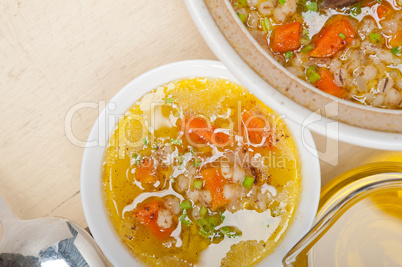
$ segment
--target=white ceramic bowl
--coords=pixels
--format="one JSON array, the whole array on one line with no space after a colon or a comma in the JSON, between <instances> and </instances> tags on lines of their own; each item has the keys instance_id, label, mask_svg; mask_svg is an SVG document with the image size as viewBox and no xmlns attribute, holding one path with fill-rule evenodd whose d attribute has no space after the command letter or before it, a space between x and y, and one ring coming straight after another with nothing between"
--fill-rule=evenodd
<instances>
[{"instance_id":1,"label":"white ceramic bowl","mask_svg":"<svg viewBox=\"0 0 402 267\"><path fill-rule=\"evenodd\" d=\"M237 83L237 79L219 62L214 61L196 60L193 61L185 61L169 64L152 70L136 78L128 84L112 98L95 123L89 136L83 157L81 172L81 195L85 216L90 229L98 245L113 265L118 266L141 266L140 262L133 257L125 246L120 240L107 213L101 187L102 180L101 175L102 165L106 144L117 123L112 120L125 112L140 98L146 93L161 85L177 79L195 77L224 78ZM286 234L274 251L259 265L264 266L280 266L283 257L290 249L311 227L317 210L320 192L320 171L319 162L312 137L308 129L302 127L294 122L286 121L289 128L292 133L298 149L301 161L302 179L302 188L300 200L293 222L289 227Z\"/></svg>"},{"instance_id":2,"label":"white ceramic bowl","mask_svg":"<svg viewBox=\"0 0 402 267\"><path fill-rule=\"evenodd\" d=\"M305 125L315 132L333 139L356 145L377 149L394 150L402 150L402 133L373 130L375 125L370 121L382 121L387 127L387 120L379 118L384 118L395 116L400 116L402 112L398 110L390 110L366 107L328 95L331 104L319 109L313 108L316 113L298 103L274 88L258 75L256 71L245 62L239 53L246 55L250 62L258 62L256 56L249 51L239 48L239 44L234 48L224 35L220 30L205 4L206 0L185 0L188 9L198 29L213 52L229 69L253 94L279 113L286 113L289 118ZM297 85L301 81L271 58L272 66L261 63L252 67L265 69L267 73L273 73L277 82L277 86L288 84L292 80ZM354 125L364 125L366 121L373 125L371 129L357 127L331 119L339 116L345 104L361 111L359 116L352 112L349 117L356 116ZM245 29L238 30L239 26L226 29L234 32L233 36L237 38L242 37L253 43L255 47L260 47L257 43ZM228 5L228 0L217 1L207 0L217 5ZM311 90L305 92L314 92L322 96L327 95L311 86ZM215 14L219 17L225 18L225 14ZM400 126L398 119L394 125ZM300 98L307 97L307 96L299 95ZM376 113L381 113L378 118ZM326 115L322 117L319 113Z\"/></svg>"}]
</instances>

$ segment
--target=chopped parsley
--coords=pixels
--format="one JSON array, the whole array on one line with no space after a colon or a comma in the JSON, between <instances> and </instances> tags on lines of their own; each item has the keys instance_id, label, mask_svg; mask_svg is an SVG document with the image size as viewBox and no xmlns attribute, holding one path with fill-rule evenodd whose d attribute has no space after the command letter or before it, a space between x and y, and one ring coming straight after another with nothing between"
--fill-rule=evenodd
<instances>
[{"instance_id":1,"label":"chopped parsley","mask_svg":"<svg viewBox=\"0 0 402 267\"><path fill-rule=\"evenodd\" d=\"M182 145L182 143L183 145L182 140L176 139L171 139L171 143L175 145Z\"/></svg>"},{"instance_id":2,"label":"chopped parsley","mask_svg":"<svg viewBox=\"0 0 402 267\"><path fill-rule=\"evenodd\" d=\"M274 217L280 216L282 213L281 209L279 207L275 207L271 209L271 215Z\"/></svg>"},{"instance_id":3,"label":"chopped parsley","mask_svg":"<svg viewBox=\"0 0 402 267\"><path fill-rule=\"evenodd\" d=\"M138 166L139 166L142 160L142 159L141 155L140 155L136 153L135 152L132 156L133 160L134 158L134 164Z\"/></svg>"},{"instance_id":4,"label":"chopped parsley","mask_svg":"<svg viewBox=\"0 0 402 267\"><path fill-rule=\"evenodd\" d=\"M208 209L207 208L203 206L200 210L200 216L204 217L208 212Z\"/></svg>"},{"instance_id":5,"label":"chopped parsley","mask_svg":"<svg viewBox=\"0 0 402 267\"><path fill-rule=\"evenodd\" d=\"M288 59L288 60L292 58L293 54L291 51L287 51L285 54L285 58Z\"/></svg>"},{"instance_id":6,"label":"chopped parsley","mask_svg":"<svg viewBox=\"0 0 402 267\"><path fill-rule=\"evenodd\" d=\"M227 226L226 226L219 228L220 233L230 238L241 236L243 234L240 232L233 229L235 228Z\"/></svg>"},{"instance_id":7,"label":"chopped parsley","mask_svg":"<svg viewBox=\"0 0 402 267\"><path fill-rule=\"evenodd\" d=\"M188 226L193 224L191 220L187 217L187 210L184 210L182 215L179 218L180 221L183 225Z\"/></svg>"},{"instance_id":8,"label":"chopped parsley","mask_svg":"<svg viewBox=\"0 0 402 267\"><path fill-rule=\"evenodd\" d=\"M185 200L181 202L180 207L184 210L190 209L192 206L191 202L189 200Z\"/></svg>"},{"instance_id":9,"label":"chopped parsley","mask_svg":"<svg viewBox=\"0 0 402 267\"><path fill-rule=\"evenodd\" d=\"M272 30L272 26L268 18L262 18L260 21L261 27L264 32L267 33Z\"/></svg>"},{"instance_id":10,"label":"chopped parsley","mask_svg":"<svg viewBox=\"0 0 402 267\"><path fill-rule=\"evenodd\" d=\"M307 78L311 81L310 82L314 84L316 82L321 79L321 76L317 73L316 68L314 65L312 65L308 67L306 71Z\"/></svg>"},{"instance_id":11,"label":"chopped parsley","mask_svg":"<svg viewBox=\"0 0 402 267\"><path fill-rule=\"evenodd\" d=\"M370 42L375 43L380 43L382 42L382 38L380 34L378 33L370 33L369 36Z\"/></svg>"},{"instance_id":12,"label":"chopped parsley","mask_svg":"<svg viewBox=\"0 0 402 267\"><path fill-rule=\"evenodd\" d=\"M236 0L235 5L236 7L241 8L246 7L247 5L247 0Z\"/></svg>"},{"instance_id":13,"label":"chopped parsley","mask_svg":"<svg viewBox=\"0 0 402 267\"><path fill-rule=\"evenodd\" d=\"M212 242L213 239L217 239L220 240L224 238L224 236L231 238L237 237L242 235L241 231L236 228L232 226L224 226L218 229L216 227L220 225L224 221L224 216L220 215L213 215L207 216L208 210L204 206L200 211L200 215L203 216L196 221L199 227L199 234L204 237L208 239Z\"/></svg>"},{"instance_id":14,"label":"chopped parsley","mask_svg":"<svg viewBox=\"0 0 402 267\"><path fill-rule=\"evenodd\" d=\"M398 47L395 47L391 49L391 53L395 55L399 55L401 52L402 51L400 46L396 46Z\"/></svg>"},{"instance_id":15,"label":"chopped parsley","mask_svg":"<svg viewBox=\"0 0 402 267\"><path fill-rule=\"evenodd\" d=\"M184 161L183 156L179 154L177 158L177 160L180 166L179 168L180 170L182 166L180 165L182 165Z\"/></svg>"},{"instance_id":16,"label":"chopped parsley","mask_svg":"<svg viewBox=\"0 0 402 267\"><path fill-rule=\"evenodd\" d=\"M224 216L222 211L220 210L218 210L218 214L221 221L223 222L225 220L225 216Z\"/></svg>"},{"instance_id":17,"label":"chopped parsley","mask_svg":"<svg viewBox=\"0 0 402 267\"><path fill-rule=\"evenodd\" d=\"M201 165L201 160L197 158L195 158L193 164L194 167L199 167L200 163Z\"/></svg>"},{"instance_id":18,"label":"chopped parsley","mask_svg":"<svg viewBox=\"0 0 402 267\"><path fill-rule=\"evenodd\" d=\"M308 11L317 12L318 10L318 6L317 2L312 2L308 1L310 2L306 2L306 7Z\"/></svg>"},{"instance_id":19,"label":"chopped parsley","mask_svg":"<svg viewBox=\"0 0 402 267\"><path fill-rule=\"evenodd\" d=\"M203 180L199 179L195 179L193 183L193 188L200 190L202 189L203 185Z\"/></svg>"},{"instance_id":20,"label":"chopped parsley","mask_svg":"<svg viewBox=\"0 0 402 267\"><path fill-rule=\"evenodd\" d=\"M249 189L254 183L254 177L246 176L242 183L243 187L247 189Z\"/></svg>"},{"instance_id":21,"label":"chopped parsley","mask_svg":"<svg viewBox=\"0 0 402 267\"><path fill-rule=\"evenodd\" d=\"M352 16L356 17L357 15L361 14L362 10L361 9L361 4L359 4L361 3L357 4L351 8L350 13L351 11Z\"/></svg>"},{"instance_id":22,"label":"chopped parsley","mask_svg":"<svg viewBox=\"0 0 402 267\"><path fill-rule=\"evenodd\" d=\"M309 29L305 28L304 27L302 32L303 38L309 39Z\"/></svg>"},{"instance_id":23,"label":"chopped parsley","mask_svg":"<svg viewBox=\"0 0 402 267\"><path fill-rule=\"evenodd\" d=\"M309 29L305 28L303 28L302 37L300 40L301 44L304 45L308 45L310 42L311 41L309 35Z\"/></svg>"},{"instance_id":24,"label":"chopped parsley","mask_svg":"<svg viewBox=\"0 0 402 267\"><path fill-rule=\"evenodd\" d=\"M170 104L174 103L174 98L170 97L166 98L165 98L164 102L165 100L165 103L169 103Z\"/></svg>"},{"instance_id":25,"label":"chopped parsley","mask_svg":"<svg viewBox=\"0 0 402 267\"><path fill-rule=\"evenodd\" d=\"M238 16L243 23L245 22L245 14L237 13Z\"/></svg>"},{"instance_id":26,"label":"chopped parsley","mask_svg":"<svg viewBox=\"0 0 402 267\"><path fill-rule=\"evenodd\" d=\"M307 53L311 51L315 48L315 44L309 44L307 45L300 50L302 53Z\"/></svg>"}]
</instances>

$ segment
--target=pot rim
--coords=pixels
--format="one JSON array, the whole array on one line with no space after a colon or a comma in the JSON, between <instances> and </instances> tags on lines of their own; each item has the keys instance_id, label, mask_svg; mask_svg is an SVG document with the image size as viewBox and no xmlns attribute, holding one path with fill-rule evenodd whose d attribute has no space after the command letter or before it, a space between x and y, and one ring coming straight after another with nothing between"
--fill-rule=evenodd
<instances>
[{"instance_id":1,"label":"pot rim","mask_svg":"<svg viewBox=\"0 0 402 267\"><path fill-rule=\"evenodd\" d=\"M320 118L311 123L306 120L313 118L314 113L306 107L302 106L275 89L258 75L241 57L222 33L211 14L205 3L207 0L202 1L192 0L184 0L192 18L204 39L215 54L245 86L255 95L262 100L279 113L284 113L288 114L290 119L300 123L308 123L306 126L313 131L330 138L351 144L377 149L390 150L402 150L402 134L400 133L382 131L364 128L342 122L325 116L329 114L322 114ZM386 114L399 113L395 110L377 109ZM368 107L344 100L341 101L358 106L360 108L368 109ZM336 105L340 105L340 99L332 97L337 100L329 99ZM361 119L371 120L372 114L368 112L367 117ZM402 121L402 115L399 121ZM337 127L328 127L334 125Z\"/></svg>"}]
</instances>

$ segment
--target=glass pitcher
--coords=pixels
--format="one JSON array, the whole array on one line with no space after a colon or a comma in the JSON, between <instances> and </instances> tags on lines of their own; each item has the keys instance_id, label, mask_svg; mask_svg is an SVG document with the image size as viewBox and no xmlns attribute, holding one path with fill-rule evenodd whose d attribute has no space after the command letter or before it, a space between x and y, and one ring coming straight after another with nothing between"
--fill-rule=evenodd
<instances>
[{"instance_id":1,"label":"glass pitcher","mask_svg":"<svg viewBox=\"0 0 402 267\"><path fill-rule=\"evenodd\" d=\"M351 266L355 267L364 266L402 266L402 163L394 162L383 162L365 165L347 172L337 177L323 188L320 200L319 210L313 227L288 253L283 260L283 266Z\"/></svg>"}]
</instances>

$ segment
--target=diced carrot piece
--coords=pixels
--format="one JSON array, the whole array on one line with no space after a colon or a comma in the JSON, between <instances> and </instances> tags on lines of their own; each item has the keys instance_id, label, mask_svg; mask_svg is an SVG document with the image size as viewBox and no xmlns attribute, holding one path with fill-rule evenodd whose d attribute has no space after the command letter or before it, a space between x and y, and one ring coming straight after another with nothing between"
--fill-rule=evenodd
<instances>
[{"instance_id":1,"label":"diced carrot piece","mask_svg":"<svg viewBox=\"0 0 402 267\"><path fill-rule=\"evenodd\" d=\"M229 135L223 132L217 132L213 134L212 139L212 143L222 146L223 145L227 145L229 141L230 137ZM214 129L215 131L215 127L213 127Z\"/></svg>"},{"instance_id":2,"label":"diced carrot piece","mask_svg":"<svg viewBox=\"0 0 402 267\"><path fill-rule=\"evenodd\" d=\"M355 31L352 25L349 20L342 16L338 16L321 29L320 33L314 38L312 43L316 43L316 47L309 54L309 56L314 57L331 57L342 49L348 44L352 41L355 36Z\"/></svg>"},{"instance_id":3,"label":"diced carrot piece","mask_svg":"<svg viewBox=\"0 0 402 267\"><path fill-rule=\"evenodd\" d=\"M136 167L135 175L135 179L141 182L142 183L155 183L156 181L156 175L154 167L154 163L152 159L147 158L143 158L145 159L142 159L140 165Z\"/></svg>"},{"instance_id":4,"label":"diced carrot piece","mask_svg":"<svg viewBox=\"0 0 402 267\"><path fill-rule=\"evenodd\" d=\"M271 146L270 137L269 125L267 125L268 121L267 121L253 113L249 111L245 111L242 115L242 119L245 126L245 130L248 136L248 140L253 144L257 145L262 143L264 138L265 138L264 143L261 145L264 147Z\"/></svg>"},{"instance_id":5,"label":"diced carrot piece","mask_svg":"<svg viewBox=\"0 0 402 267\"><path fill-rule=\"evenodd\" d=\"M346 91L342 88L336 85L336 83L335 83L332 75L328 70L324 69L319 72L320 77L322 78L316 82L315 86L321 90L329 94L342 98L346 96Z\"/></svg>"},{"instance_id":6,"label":"diced carrot piece","mask_svg":"<svg viewBox=\"0 0 402 267\"><path fill-rule=\"evenodd\" d=\"M300 40L301 31L302 27L300 22L295 22L287 24L281 25L275 28L271 42L271 47L273 52L286 52L292 50L298 49L301 45Z\"/></svg>"},{"instance_id":7,"label":"diced carrot piece","mask_svg":"<svg viewBox=\"0 0 402 267\"><path fill-rule=\"evenodd\" d=\"M198 117L194 118L187 119L186 127L185 131L187 132L191 141L197 144L202 144L211 143L215 144L219 146L223 146L228 144L230 136L223 132L214 132L216 128L215 126L211 126L205 119Z\"/></svg>"},{"instance_id":8,"label":"diced carrot piece","mask_svg":"<svg viewBox=\"0 0 402 267\"><path fill-rule=\"evenodd\" d=\"M163 208L164 208L163 204L156 200L154 200L150 202L135 210L133 214L139 221L147 227L154 236L160 240L164 240L168 238L171 234L175 228L171 227L166 229L162 229L157 223L158 217L158 212Z\"/></svg>"},{"instance_id":9,"label":"diced carrot piece","mask_svg":"<svg viewBox=\"0 0 402 267\"><path fill-rule=\"evenodd\" d=\"M377 14L379 19L382 19L386 17L390 11L388 7L382 4L382 5L377 6Z\"/></svg>"},{"instance_id":10,"label":"diced carrot piece","mask_svg":"<svg viewBox=\"0 0 402 267\"><path fill-rule=\"evenodd\" d=\"M398 30L395 34L390 40L389 43L391 47L402 46L402 28L400 29L398 29Z\"/></svg>"},{"instance_id":11,"label":"diced carrot piece","mask_svg":"<svg viewBox=\"0 0 402 267\"><path fill-rule=\"evenodd\" d=\"M223 188L226 183L227 183L225 179L221 174L218 168L208 168L210 169L205 169L201 171L201 173L205 181L206 189L210 191L212 196L212 203L213 209L216 209L229 203L230 201L225 198L223 192Z\"/></svg>"},{"instance_id":12,"label":"diced carrot piece","mask_svg":"<svg viewBox=\"0 0 402 267\"><path fill-rule=\"evenodd\" d=\"M187 122L185 131L190 134L189 135L191 141L196 143L197 144L204 144L210 142L213 131L212 128L205 119L198 117L194 117L196 118L190 118Z\"/></svg>"}]
</instances>

